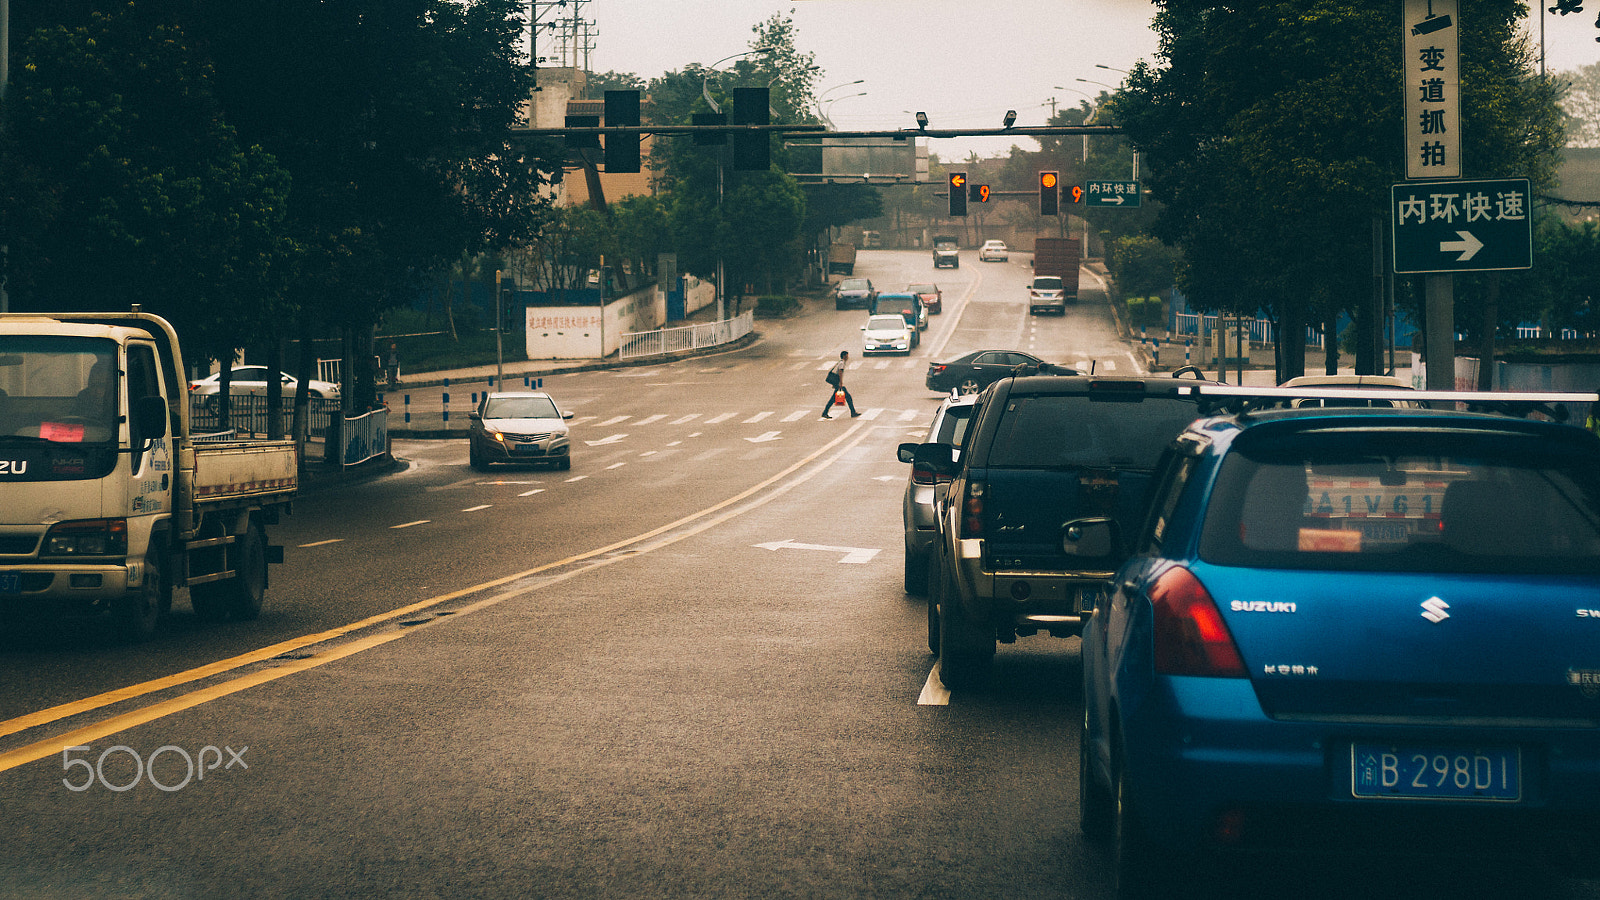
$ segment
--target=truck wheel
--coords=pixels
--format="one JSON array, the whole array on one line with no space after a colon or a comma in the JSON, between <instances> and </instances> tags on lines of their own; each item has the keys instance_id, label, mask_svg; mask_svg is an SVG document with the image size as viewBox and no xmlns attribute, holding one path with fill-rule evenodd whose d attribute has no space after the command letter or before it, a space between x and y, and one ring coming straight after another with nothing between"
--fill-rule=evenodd
<instances>
[{"instance_id":1,"label":"truck wheel","mask_svg":"<svg viewBox=\"0 0 1600 900\"><path fill-rule=\"evenodd\" d=\"M153 548L147 554L144 564L144 584L139 590L130 592L123 598L119 616L122 633L132 643L142 643L152 638L166 609L170 606L170 595L162 565L162 551Z\"/></svg>"},{"instance_id":2,"label":"truck wheel","mask_svg":"<svg viewBox=\"0 0 1600 900\"><path fill-rule=\"evenodd\" d=\"M994 638L969 622L946 584L941 586L939 629L940 680L948 689L957 690L981 686L989 674L995 650Z\"/></svg>"},{"instance_id":3,"label":"truck wheel","mask_svg":"<svg viewBox=\"0 0 1600 900\"><path fill-rule=\"evenodd\" d=\"M190 589L190 601L198 618L207 622L219 622L229 619L249 621L259 617L265 593L267 578L264 538L259 525L252 522L235 547L234 563L236 575L229 579L196 585Z\"/></svg>"}]
</instances>

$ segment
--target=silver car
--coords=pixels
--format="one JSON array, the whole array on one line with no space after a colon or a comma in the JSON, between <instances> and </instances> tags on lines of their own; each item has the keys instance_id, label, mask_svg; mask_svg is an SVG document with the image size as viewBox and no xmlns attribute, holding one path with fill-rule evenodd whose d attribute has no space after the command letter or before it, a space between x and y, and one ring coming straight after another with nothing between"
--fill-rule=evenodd
<instances>
[{"instance_id":1,"label":"silver car","mask_svg":"<svg viewBox=\"0 0 1600 900\"><path fill-rule=\"evenodd\" d=\"M545 463L562 470L571 469L571 456L568 421L574 413L560 410L548 394L541 392L487 392L476 409L469 414L469 465L482 472L490 463Z\"/></svg>"},{"instance_id":2,"label":"silver car","mask_svg":"<svg viewBox=\"0 0 1600 900\"><path fill-rule=\"evenodd\" d=\"M937 518L934 503L944 491L949 481L948 477L936 477L932 470L919 467L914 464L903 498L903 518L905 549L904 582L906 593L919 596L926 594L929 581L929 553L937 536ZM924 442L961 445L974 414L979 394L967 394L945 398L935 414ZM898 448L899 461L911 463L917 443L903 443Z\"/></svg>"}]
</instances>

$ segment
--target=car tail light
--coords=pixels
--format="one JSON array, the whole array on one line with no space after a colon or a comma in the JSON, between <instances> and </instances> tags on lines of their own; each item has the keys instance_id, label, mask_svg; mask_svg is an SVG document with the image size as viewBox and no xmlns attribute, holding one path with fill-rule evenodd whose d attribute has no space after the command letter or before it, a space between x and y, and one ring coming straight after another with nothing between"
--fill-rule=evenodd
<instances>
[{"instance_id":1,"label":"car tail light","mask_svg":"<svg viewBox=\"0 0 1600 900\"><path fill-rule=\"evenodd\" d=\"M1215 602L1207 590L1189 570L1180 567L1171 569L1158 578L1150 593L1154 619L1154 664L1158 674L1218 677L1246 677L1243 661Z\"/></svg>"},{"instance_id":2,"label":"car tail light","mask_svg":"<svg viewBox=\"0 0 1600 900\"><path fill-rule=\"evenodd\" d=\"M930 364L929 369L929 375L937 375L941 374L946 370L947 366L940 364Z\"/></svg>"},{"instance_id":3,"label":"car tail light","mask_svg":"<svg viewBox=\"0 0 1600 900\"><path fill-rule=\"evenodd\" d=\"M914 464L911 473L912 480L915 484L922 485L932 485L936 483L937 479L935 471L930 467Z\"/></svg>"},{"instance_id":4,"label":"car tail light","mask_svg":"<svg viewBox=\"0 0 1600 900\"><path fill-rule=\"evenodd\" d=\"M983 537L984 528L982 520L986 487L985 482L976 481L968 483L962 509L962 533L964 537L973 538Z\"/></svg>"}]
</instances>

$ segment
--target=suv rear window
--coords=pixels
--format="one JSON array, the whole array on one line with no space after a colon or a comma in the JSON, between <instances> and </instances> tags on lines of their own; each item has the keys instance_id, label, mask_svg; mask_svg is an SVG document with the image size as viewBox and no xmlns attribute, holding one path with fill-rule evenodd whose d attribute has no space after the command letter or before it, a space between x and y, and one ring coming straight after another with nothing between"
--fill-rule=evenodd
<instances>
[{"instance_id":1,"label":"suv rear window","mask_svg":"<svg viewBox=\"0 0 1600 900\"><path fill-rule=\"evenodd\" d=\"M1103 467L1153 469L1162 451L1198 414L1191 401L1172 398L1147 397L1137 402L1101 400L1069 395L1011 396L989 452L987 465L1009 468Z\"/></svg>"},{"instance_id":2,"label":"suv rear window","mask_svg":"<svg viewBox=\"0 0 1600 900\"><path fill-rule=\"evenodd\" d=\"M1055 276L1041 276L1035 278L1033 282L1033 288L1043 290L1061 290L1063 287L1062 278Z\"/></svg>"},{"instance_id":3,"label":"suv rear window","mask_svg":"<svg viewBox=\"0 0 1600 900\"><path fill-rule=\"evenodd\" d=\"M1600 478L1590 458L1525 436L1363 431L1359 433L1304 435L1274 441L1270 447L1235 450L1222 465L1205 518L1200 549L1201 557L1218 564L1276 568L1438 572L1557 573L1600 574Z\"/></svg>"}]
</instances>

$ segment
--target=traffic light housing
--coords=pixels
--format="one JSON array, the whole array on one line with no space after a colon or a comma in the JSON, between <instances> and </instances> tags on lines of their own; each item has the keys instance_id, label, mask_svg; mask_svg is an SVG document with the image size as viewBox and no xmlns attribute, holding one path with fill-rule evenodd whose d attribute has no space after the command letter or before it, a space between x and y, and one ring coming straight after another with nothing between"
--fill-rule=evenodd
<instances>
[{"instance_id":1,"label":"traffic light housing","mask_svg":"<svg viewBox=\"0 0 1600 900\"><path fill-rule=\"evenodd\" d=\"M600 149L601 145L599 136L595 134L569 134L564 137L567 150L577 150ZM601 117L589 115L566 115L565 120L565 127L569 128L584 127L599 127Z\"/></svg>"},{"instance_id":2,"label":"traffic light housing","mask_svg":"<svg viewBox=\"0 0 1600 900\"><path fill-rule=\"evenodd\" d=\"M952 217L965 216L967 212L968 194L968 180L965 172L949 172L947 176L948 204L948 215Z\"/></svg>"},{"instance_id":3,"label":"traffic light housing","mask_svg":"<svg viewBox=\"0 0 1600 900\"><path fill-rule=\"evenodd\" d=\"M1059 186L1059 173L1055 171L1040 171L1038 176L1039 190L1039 207L1041 216L1059 216L1060 191Z\"/></svg>"},{"instance_id":4,"label":"traffic light housing","mask_svg":"<svg viewBox=\"0 0 1600 900\"><path fill-rule=\"evenodd\" d=\"M636 173L640 171L641 158L640 147L640 136L633 134L607 134L604 143L604 163L607 173ZM640 96L637 90L613 91L608 89L604 96L604 123L608 126L631 126L636 127L640 125Z\"/></svg>"},{"instance_id":5,"label":"traffic light housing","mask_svg":"<svg viewBox=\"0 0 1600 900\"><path fill-rule=\"evenodd\" d=\"M733 166L735 170L766 171L771 168L770 133L765 131L750 132L735 132L733 139ZM731 91L733 100L732 125L770 125L769 89L765 87L735 88Z\"/></svg>"},{"instance_id":6,"label":"traffic light housing","mask_svg":"<svg viewBox=\"0 0 1600 900\"><path fill-rule=\"evenodd\" d=\"M720 146L727 144L727 136L725 132L694 132L692 142L695 146ZM723 113L707 113L691 113L691 124L698 126L721 126L727 124L727 115Z\"/></svg>"}]
</instances>

